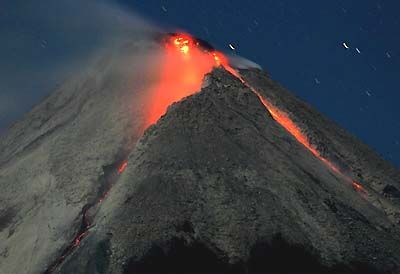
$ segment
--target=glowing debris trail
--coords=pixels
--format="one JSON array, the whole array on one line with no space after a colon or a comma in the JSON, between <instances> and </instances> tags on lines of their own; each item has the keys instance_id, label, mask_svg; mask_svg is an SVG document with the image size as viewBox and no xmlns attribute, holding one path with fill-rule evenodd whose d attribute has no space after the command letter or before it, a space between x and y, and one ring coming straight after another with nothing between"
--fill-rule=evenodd
<instances>
[{"instance_id":1,"label":"glowing debris trail","mask_svg":"<svg viewBox=\"0 0 400 274\"><path fill-rule=\"evenodd\" d=\"M117 171L119 173L117 174L122 174L123 172L126 168L128 164L129 163L125 160L120 166Z\"/></svg>"},{"instance_id":2,"label":"glowing debris trail","mask_svg":"<svg viewBox=\"0 0 400 274\"><path fill-rule=\"evenodd\" d=\"M291 119L288 114L278 108L265 99L257 90L247 83L239 73L229 65L228 59L221 53L214 50L202 49L200 45L190 35L184 34L177 34L172 36L166 44L166 59L161 74L161 81L154 91L153 108L150 112L150 124L154 123L165 113L168 106L184 97L192 94L200 89L205 74L210 72L215 66L222 66L229 72L236 77L257 96L276 122L284 128L300 143L317 158L321 161L331 170L342 177L351 184L356 191L367 193L362 185L340 171L340 169L326 158L310 143L308 138L296 124ZM176 70L176 66L184 68L183 70ZM348 49L348 45L343 42L343 46Z\"/></svg>"},{"instance_id":3,"label":"glowing debris trail","mask_svg":"<svg viewBox=\"0 0 400 274\"><path fill-rule=\"evenodd\" d=\"M246 82L240 74L239 74L232 68L230 66L224 65L225 68L235 76L247 87L255 94L256 94L261 102L272 116L274 120L280 124L284 128L300 143L316 157L320 160L333 171L341 176L351 183L354 189L361 192L366 193L366 191L361 184L357 182L348 176L342 173L337 166L332 163L327 159L320 154L320 152L313 147L306 136L302 132L300 128L291 120L287 113L284 112L270 103L254 88Z\"/></svg>"},{"instance_id":4,"label":"glowing debris trail","mask_svg":"<svg viewBox=\"0 0 400 274\"><path fill-rule=\"evenodd\" d=\"M151 124L155 123L166 111L168 106L177 101L200 90L204 75L212 71L213 68L223 64L227 64L227 60L223 55L216 51L208 51L201 48L198 43L188 35L177 35L171 36L165 45L164 58L163 62L161 66L160 77L152 91L152 95L148 115L148 120L146 124L146 128ZM82 215L81 226L75 236L70 243L56 260L45 270L44 274L52 274L65 260L69 256L80 246L82 240L89 234L89 229L94 225L87 216L89 210L98 208L107 196L112 185L111 183L109 187L98 199L95 203L85 206L82 210ZM128 165L128 161L124 159L112 172L112 178L117 179L125 170Z\"/></svg>"},{"instance_id":5,"label":"glowing debris trail","mask_svg":"<svg viewBox=\"0 0 400 274\"><path fill-rule=\"evenodd\" d=\"M80 246L82 240L89 234L89 230L94 224L90 220L88 216L88 212L93 208L99 207L104 200L106 196L107 196L112 185L110 185L108 190L106 190L98 200L94 204L90 204L83 207L82 212L81 226L73 239L69 245L64 249L59 257L51 264L48 267L42 274L50 274L54 272L65 260L68 257ZM125 159L117 168L109 174L116 173L117 176L121 175L126 168L128 163Z\"/></svg>"},{"instance_id":6,"label":"glowing debris trail","mask_svg":"<svg viewBox=\"0 0 400 274\"><path fill-rule=\"evenodd\" d=\"M165 114L168 107L175 102L179 101L185 97L200 91L204 75L211 72L213 68L218 66L224 61L224 57L219 52L208 50L202 47L200 43L187 34L174 34L166 36L163 51L161 63L157 70L158 78L154 86L149 89L149 100L147 106L145 127L155 123L161 116Z\"/></svg>"},{"instance_id":7,"label":"glowing debris trail","mask_svg":"<svg viewBox=\"0 0 400 274\"><path fill-rule=\"evenodd\" d=\"M257 90L247 83L239 73L229 65L228 59L221 53L215 50L205 49L193 38L189 35L185 34L176 34L169 37L166 44L166 58L163 66L161 69L161 80L158 85L153 91L152 108L150 112L150 124L154 123L165 113L168 106L177 101L200 90L203 79L205 74L211 72L214 67L218 66L222 66L229 72L236 77L257 96L276 122L284 128L300 143L317 158L321 161L331 170L342 177L351 184L356 191L367 193L361 184L341 172L339 168L322 155L309 141L307 137L297 125L291 119L288 114L278 108L265 99ZM349 48L345 42L344 47ZM178 66L182 70L176 70Z\"/></svg>"},{"instance_id":8,"label":"glowing debris trail","mask_svg":"<svg viewBox=\"0 0 400 274\"><path fill-rule=\"evenodd\" d=\"M178 34L170 36L165 46L165 54L157 84L151 91L151 96L146 127L156 122L166 111L169 105L200 90L203 81L204 75L212 71L214 67L222 66L229 72L236 77L257 96L276 122L284 128L300 143L316 157L322 161L330 169L350 182L355 190L365 194L367 193L363 186L342 173L335 165L325 158L314 148L298 126L293 122L287 114L269 102L254 88L245 81L237 71L230 66L227 58L221 53L215 50L206 49L201 47L200 42L194 40L191 36L184 34ZM107 189L103 194L95 203L84 207L82 210L82 216L81 227L72 241L55 261L45 270L44 274L52 274L65 260L71 254L80 246L82 240L89 234L89 229L94 225L87 216L90 209L99 207L107 196L110 189ZM129 163L125 159L111 172L118 176L122 174ZM346 48L347 44L343 43Z\"/></svg>"}]
</instances>

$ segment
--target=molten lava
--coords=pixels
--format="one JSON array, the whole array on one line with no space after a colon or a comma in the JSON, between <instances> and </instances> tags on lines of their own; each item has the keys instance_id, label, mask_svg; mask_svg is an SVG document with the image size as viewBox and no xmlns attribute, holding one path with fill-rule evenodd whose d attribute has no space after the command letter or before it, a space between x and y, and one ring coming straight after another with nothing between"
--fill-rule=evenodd
<instances>
[{"instance_id":1,"label":"molten lava","mask_svg":"<svg viewBox=\"0 0 400 274\"><path fill-rule=\"evenodd\" d=\"M146 127L156 122L166 111L171 104L200 90L205 74L211 72L214 67L221 65L227 64L227 59L221 53L202 48L201 45L190 36L185 34L176 34L168 36L165 40L165 45L163 49L162 59L160 64L157 83L150 89L150 97L147 116Z\"/></svg>"},{"instance_id":2,"label":"molten lava","mask_svg":"<svg viewBox=\"0 0 400 274\"><path fill-rule=\"evenodd\" d=\"M229 65L228 60L223 54L218 51L202 48L200 43L187 34L174 34L169 36L166 40L163 57L160 67L159 76L157 83L152 89L150 93L150 102L146 127L156 122L166 111L169 105L200 90L204 76L217 66L222 66L255 93L272 117L296 139L300 143L316 157L335 173L340 175L352 184L353 188L358 191L366 192L362 185L341 172L337 166L321 155L321 153L310 143L308 138L296 124L291 119L288 114L278 108L265 99L259 92L246 82L236 70Z\"/></svg>"},{"instance_id":3,"label":"molten lava","mask_svg":"<svg viewBox=\"0 0 400 274\"><path fill-rule=\"evenodd\" d=\"M65 260L69 256L80 246L82 240L89 234L89 230L93 225L88 216L88 212L91 208L95 208L99 206L104 200L108 195L111 186L108 188L94 204L90 204L86 206L82 209L82 214L81 227L77 232L71 243L67 246L58 258L45 270L43 274L50 274L54 272ZM117 176L121 175L124 171L128 165L128 161L124 159L117 168L110 171Z\"/></svg>"},{"instance_id":4,"label":"molten lava","mask_svg":"<svg viewBox=\"0 0 400 274\"><path fill-rule=\"evenodd\" d=\"M352 185L355 190L364 194L367 194L367 192L365 188L359 183L353 180L352 183Z\"/></svg>"},{"instance_id":5,"label":"molten lava","mask_svg":"<svg viewBox=\"0 0 400 274\"><path fill-rule=\"evenodd\" d=\"M356 191L366 194L367 192L363 186L359 183L353 180L342 172L340 170L337 166L321 155L321 153L310 143L308 138L296 124L291 119L288 114L278 108L265 99L257 90L250 85L231 67L227 66L227 70L231 72L233 69L234 73L233 74L256 95L277 123L278 122L288 132L300 143L316 157L321 161L334 172L342 177L351 184Z\"/></svg>"},{"instance_id":6,"label":"molten lava","mask_svg":"<svg viewBox=\"0 0 400 274\"><path fill-rule=\"evenodd\" d=\"M210 72L215 67L222 66L229 72L236 77L256 95L277 123L287 130L295 139L333 171L341 176L351 183L352 187L357 191L366 194L367 192L362 185L344 174L332 163L321 155L311 144L300 128L290 119L289 115L278 108L265 99L259 92L246 82L236 70L230 66L227 58L221 53L209 47L207 48L187 34L176 34L169 35L166 41L158 74L159 79L150 91L150 99L148 103L146 128L157 121L166 111L171 104L200 90L205 75ZM48 274L53 273L76 248L80 245L82 240L89 234L89 230L93 224L88 219L87 214L89 209L98 207L108 195L109 189L103 192L103 194L95 203L83 208L81 227L71 242L57 259L45 270L44 274ZM114 171L118 176L122 174L129 163L125 160L120 163Z\"/></svg>"},{"instance_id":7,"label":"molten lava","mask_svg":"<svg viewBox=\"0 0 400 274\"><path fill-rule=\"evenodd\" d=\"M117 171L119 173L117 174L122 174L126 168L128 164L127 160L126 162L125 160L119 167Z\"/></svg>"},{"instance_id":8,"label":"molten lava","mask_svg":"<svg viewBox=\"0 0 400 274\"><path fill-rule=\"evenodd\" d=\"M318 151L312 146L307 137L303 134L301 129L291 120L287 114L276 107L263 98L259 92L251 88L253 91L259 98L262 103L267 109L270 113L274 120L278 122L282 126L300 143L310 151L314 156L318 158L333 170L334 172L339 173L339 169L332 163L321 155L319 151Z\"/></svg>"}]
</instances>

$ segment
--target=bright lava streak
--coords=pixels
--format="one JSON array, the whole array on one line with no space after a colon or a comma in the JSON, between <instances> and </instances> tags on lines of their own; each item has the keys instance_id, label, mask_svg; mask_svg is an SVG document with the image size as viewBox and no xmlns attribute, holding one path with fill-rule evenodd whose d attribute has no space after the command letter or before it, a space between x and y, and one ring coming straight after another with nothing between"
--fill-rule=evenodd
<instances>
[{"instance_id":1,"label":"bright lava streak","mask_svg":"<svg viewBox=\"0 0 400 274\"><path fill-rule=\"evenodd\" d=\"M125 160L120 166L117 171L119 173L117 174L122 174L123 172L126 168L128 164L127 160L126 162Z\"/></svg>"},{"instance_id":2,"label":"bright lava streak","mask_svg":"<svg viewBox=\"0 0 400 274\"><path fill-rule=\"evenodd\" d=\"M151 97L146 126L153 124L165 113L169 105L200 90L202 83L205 74L211 72L214 67L222 66L229 72L236 77L256 95L275 121L281 125L288 132L301 144L332 171L340 175L353 186L355 190L367 193L362 185L352 179L348 176L342 173L338 167L326 158L310 143L308 138L289 116L289 115L265 99L257 90L247 83L237 71L228 64L228 60L222 53L203 49L190 35L184 34L174 34L166 40L163 57L164 59L160 67L158 83L150 90Z\"/></svg>"},{"instance_id":3,"label":"bright lava streak","mask_svg":"<svg viewBox=\"0 0 400 274\"><path fill-rule=\"evenodd\" d=\"M155 85L149 91L150 97L147 109L145 127L155 123L161 116L165 114L167 109L171 104L197 92L200 91L205 74L211 72L213 68L223 64L227 64L227 59L221 53L204 49L190 36L186 34L174 34L176 35L167 36L163 50L162 59L158 71L158 78Z\"/></svg>"},{"instance_id":4,"label":"bright lava streak","mask_svg":"<svg viewBox=\"0 0 400 274\"><path fill-rule=\"evenodd\" d=\"M45 270L43 274L50 274L54 272L65 260L68 257L79 247L83 239L89 234L89 230L93 225L88 217L88 212L92 207L96 207L100 205L108 195L110 189L106 190L102 196L93 204L87 207L85 206L82 210L82 217L81 226L79 230L75 236L72 241L64 250L58 258ZM118 176L122 174L126 168L128 164L128 160L124 160L115 171Z\"/></svg>"},{"instance_id":5,"label":"bright lava streak","mask_svg":"<svg viewBox=\"0 0 400 274\"><path fill-rule=\"evenodd\" d=\"M147 127L156 122L166 111L169 105L200 90L205 74L211 72L214 67L222 66L229 72L236 77L256 95L275 121L284 128L300 143L317 158L333 171L343 177L352 184L353 188L358 192L367 193L363 186L341 172L335 165L325 158L314 148L298 126L290 119L289 115L272 104L263 97L259 92L246 82L236 70L229 66L227 58L220 52L213 50L207 50L203 48L190 36L186 34L177 34L169 36L165 44L163 57L158 74L159 78L157 82L150 90L150 99L147 111L148 117L145 127ZM53 273L76 248L78 248L84 238L89 234L89 230L92 225L87 216L88 210L101 204L108 195L107 189L94 205L83 209L82 216L82 226L70 244L54 262L45 270L44 274L48 274ZM116 171L118 175L122 174L129 163L125 160L117 167ZM343 43L346 48L349 46Z\"/></svg>"},{"instance_id":6,"label":"bright lava streak","mask_svg":"<svg viewBox=\"0 0 400 274\"><path fill-rule=\"evenodd\" d=\"M326 158L322 156L320 152L316 149L312 145L302 131L285 112L281 110L272 104L263 97L260 92L247 83L239 73L228 65L223 66L235 76L256 95L267 110L271 115L275 121L281 125L288 132L301 144L317 158L321 161L334 172L342 177L347 181L350 182L355 190L360 192L367 193L367 192L362 185L340 171L340 169Z\"/></svg>"}]
</instances>

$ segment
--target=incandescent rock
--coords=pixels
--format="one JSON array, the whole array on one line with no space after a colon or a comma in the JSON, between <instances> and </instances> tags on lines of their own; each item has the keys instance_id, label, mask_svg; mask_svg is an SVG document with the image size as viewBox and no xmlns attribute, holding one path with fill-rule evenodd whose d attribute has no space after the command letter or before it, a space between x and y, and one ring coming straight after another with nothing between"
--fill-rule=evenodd
<instances>
[{"instance_id":1,"label":"incandescent rock","mask_svg":"<svg viewBox=\"0 0 400 274\"><path fill-rule=\"evenodd\" d=\"M103 204L98 214L95 227L79 249L67 260L58 273L241 273L247 272L284 273L380 273L398 271L400 256L398 227L382 207L377 207L363 194L356 191L349 182L329 169L275 122L255 95L233 76L223 70L217 70L208 76L208 85L198 93L171 106L165 116L154 126L148 129L127 160L130 164ZM248 71L268 81L260 71ZM340 141L356 141L347 134ZM370 159L385 163L373 154ZM320 116L314 116L312 122L317 123ZM353 148L362 150L365 146L361 144ZM363 155L367 157L372 151L366 150ZM340 145L331 151L341 150Z\"/></svg>"},{"instance_id":2,"label":"incandescent rock","mask_svg":"<svg viewBox=\"0 0 400 274\"><path fill-rule=\"evenodd\" d=\"M142 57L131 53L139 48L141 44L130 44L117 52L108 53L99 58L95 58L89 66L63 85L54 93L37 106L19 122L13 125L0 139L0 274L33 273L42 273L51 262L55 260L70 243L81 225L82 213L86 206L93 204L109 185L104 179L112 168L124 159L142 133L141 90L149 81Z\"/></svg>"},{"instance_id":3,"label":"incandescent rock","mask_svg":"<svg viewBox=\"0 0 400 274\"><path fill-rule=\"evenodd\" d=\"M140 138L142 127L140 94L131 91L129 69L118 70L122 61L115 57L102 62L101 68L67 84L39 105L20 122L13 126L0 142L0 254L0 273L51 273L225 273L398 273L400 269L399 203L400 173L354 137L279 86L260 70L242 70L241 74L261 95L286 112L302 129L321 154L337 164L350 177L360 181L369 193L357 191L345 177L333 171L317 158L276 122L255 94L237 78L220 67L209 74L201 91L170 106L168 112ZM87 212L91 219L86 236L59 266L49 269L73 239L86 217L85 206L93 206L112 184L112 188L94 212ZM125 160L129 162L123 174L110 181L105 179Z\"/></svg>"}]
</instances>

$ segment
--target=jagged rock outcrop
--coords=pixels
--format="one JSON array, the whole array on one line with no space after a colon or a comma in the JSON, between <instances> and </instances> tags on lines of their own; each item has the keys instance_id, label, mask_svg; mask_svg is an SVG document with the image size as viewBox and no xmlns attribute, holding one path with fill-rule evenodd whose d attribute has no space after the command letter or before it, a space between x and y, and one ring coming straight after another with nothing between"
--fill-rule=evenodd
<instances>
[{"instance_id":1,"label":"jagged rock outcrop","mask_svg":"<svg viewBox=\"0 0 400 274\"><path fill-rule=\"evenodd\" d=\"M369 192L359 192L341 175L332 171L275 121L256 95L240 81L221 67L209 74L201 91L172 105L164 116L141 137L141 109L135 105L139 95L126 90L127 72L115 71L117 65L103 64L103 74L95 73L53 95L36 108L21 122L15 125L1 142L0 184L2 188L0 214L0 270L6 273L45 273L80 229L84 206L94 205L94 212L87 211L90 222L86 237L52 272L57 273L256 273L399 273L400 267L399 198L396 194L400 188L400 173L358 140L277 85L265 73L258 70L240 71L244 78L264 96L291 116L325 157L335 162L351 177L358 180ZM116 169L125 159L129 162L124 172L116 177ZM104 193L110 191L99 206L96 202ZM114 173L112 182L108 181L108 173Z\"/></svg>"}]
</instances>

